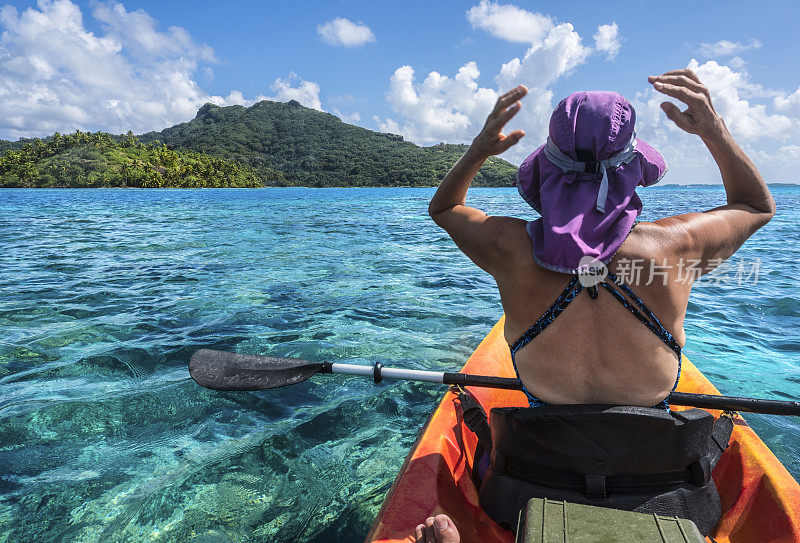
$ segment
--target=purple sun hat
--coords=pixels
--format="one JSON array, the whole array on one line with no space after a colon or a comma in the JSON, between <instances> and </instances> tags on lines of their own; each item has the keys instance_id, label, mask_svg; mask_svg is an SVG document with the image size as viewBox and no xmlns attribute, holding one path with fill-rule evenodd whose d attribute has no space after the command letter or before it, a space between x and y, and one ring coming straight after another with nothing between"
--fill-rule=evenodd
<instances>
[{"instance_id":1,"label":"purple sun hat","mask_svg":"<svg viewBox=\"0 0 800 543\"><path fill-rule=\"evenodd\" d=\"M635 111L628 101L618 93L605 91L575 92L559 103L551 116L547 143L534 151L519 167L516 184L521 195L542 217L527 224L528 232L532 240L534 257L541 266L561 273L577 273L582 257L592 257L606 264L610 261L629 233L642 209L642 203L635 191L637 186L650 186L661 180L668 169L663 157L652 147L635 136ZM578 149L591 156L594 162L579 161Z\"/></svg>"}]
</instances>

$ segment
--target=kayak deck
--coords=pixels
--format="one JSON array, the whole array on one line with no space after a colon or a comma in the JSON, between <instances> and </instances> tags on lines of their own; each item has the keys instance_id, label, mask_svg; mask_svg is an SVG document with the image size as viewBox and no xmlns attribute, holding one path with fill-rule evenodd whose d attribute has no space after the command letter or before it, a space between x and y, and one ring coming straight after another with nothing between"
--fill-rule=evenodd
<instances>
[{"instance_id":1,"label":"kayak deck","mask_svg":"<svg viewBox=\"0 0 800 543\"><path fill-rule=\"evenodd\" d=\"M513 533L503 529L482 512L478 502L478 493L469 475L477 439L462 423L457 407L457 395L448 391L432 414L406 459L366 539L377 542L414 542L414 528L428 517L441 513L449 514L458 528L463 543L482 542L514 543ZM722 501L723 516L713 535L717 542L800 542L800 486L770 450L741 417L737 415L729 447L712 473ZM504 318L501 318L465 364L461 372L508 377L515 377L503 331ZM487 411L500 406L528 406L524 394L518 391L470 387L471 391ZM717 390L685 356L678 391L719 395ZM708 410L717 417L720 411Z\"/></svg>"}]
</instances>

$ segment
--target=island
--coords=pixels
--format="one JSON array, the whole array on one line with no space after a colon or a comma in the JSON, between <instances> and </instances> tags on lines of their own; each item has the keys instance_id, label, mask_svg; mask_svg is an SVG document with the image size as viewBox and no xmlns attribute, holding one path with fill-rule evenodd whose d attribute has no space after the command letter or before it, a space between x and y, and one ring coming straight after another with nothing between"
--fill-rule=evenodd
<instances>
[{"instance_id":1,"label":"island","mask_svg":"<svg viewBox=\"0 0 800 543\"><path fill-rule=\"evenodd\" d=\"M111 187L166 188L304 186L311 187L436 186L466 149L467 145L441 144L425 147L405 141L400 135L377 132L343 122L334 115L305 107L293 100L285 103L263 100L249 107L237 106L220 107L209 103L200 108L194 119L165 129L136 136L132 134L116 135L100 132L77 132L67 135L56 133L46 138L25 139L16 142L0 141L0 187L60 188L83 187ZM517 168L501 158L491 157L475 177L474 186L512 186Z\"/></svg>"}]
</instances>

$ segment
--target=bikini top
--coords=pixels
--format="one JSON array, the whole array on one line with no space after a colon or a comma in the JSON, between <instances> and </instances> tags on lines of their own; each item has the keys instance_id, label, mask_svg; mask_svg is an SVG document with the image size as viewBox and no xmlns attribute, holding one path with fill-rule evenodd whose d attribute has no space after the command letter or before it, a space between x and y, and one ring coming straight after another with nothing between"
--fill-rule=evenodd
<instances>
[{"instance_id":1,"label":"bikini top","mask_svg":"<svg viewBox=\"0 0 800 543\"><path fill-rule=\"evenodd\" d=\"M631 313L666 344L678 357L678 379L681 371L681 348L676 341L644 303L632 290L609 271L605 279L598 284L610 293ZM568 305L582 290L586 289L591 299L598 299L598 285L586 287L579 281L579 276L575 275L552 305L541 316L520 338L510 345L511 357L519 380L519 374L513 356L536 337L561 314ZM528 391L523 384L522 389L528 397L532 408L545 404ZM655 407L669 407L666 399ZM638 308L633 305L622 293L628 295ZM678 385L676 380L673 390Z\"/></svg>"}]
</instances>

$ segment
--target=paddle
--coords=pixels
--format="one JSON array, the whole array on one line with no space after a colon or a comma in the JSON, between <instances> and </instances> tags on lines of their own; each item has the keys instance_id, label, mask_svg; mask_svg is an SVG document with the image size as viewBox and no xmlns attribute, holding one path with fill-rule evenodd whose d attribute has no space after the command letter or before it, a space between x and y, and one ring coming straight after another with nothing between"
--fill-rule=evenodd
<instances>
[{"instance_id":1,"label":"paddle","mask_svg":"<svg viewBox=\"0 0 800 543\"><path fill-rule=\"evenodd\" d=\"M473 386L520 390L521 385L518 379L465 374L454 372L440 372L382 367L380 363L370 366L323 362L316 363L300 359L233 353L202 348L193 354L189 362L189 374L198 384L209 389L231 391L246 391L278 388L302 382L317 374L328 373L355 375L372 377L377 384L383 379L399 379L465 386ZM671 404L723 410L771 414L800 416L800 402L673 392L668 396Z\"/></svg>"}]
</instances>

